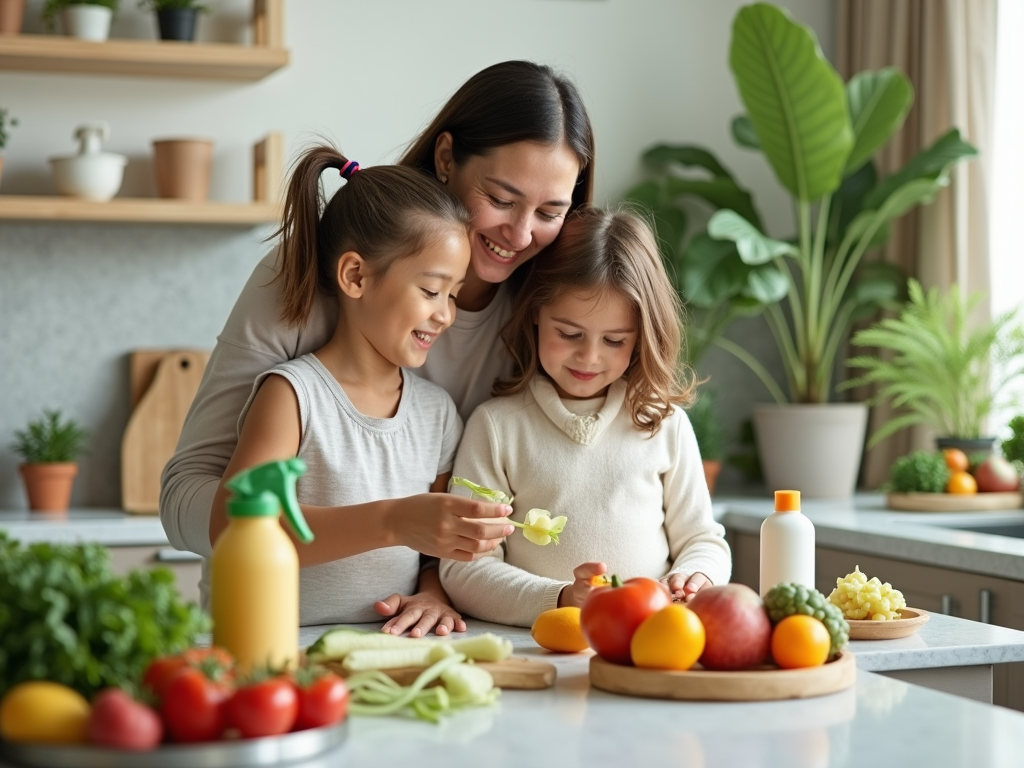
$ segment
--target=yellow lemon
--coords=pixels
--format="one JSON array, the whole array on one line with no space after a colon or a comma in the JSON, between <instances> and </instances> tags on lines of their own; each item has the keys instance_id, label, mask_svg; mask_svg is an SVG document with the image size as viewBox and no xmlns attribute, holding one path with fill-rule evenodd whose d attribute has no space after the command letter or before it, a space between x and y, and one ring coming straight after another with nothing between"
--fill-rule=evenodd
<instances>
[{"instance_id":1,"label":"yellow lemon","mask_svg":"<svg viewBox=\"0 0 1024 768\"><path fill-rule=\"evenodd\" d=\"M535 621L530 634L539 646L551 651L566 653L574 653L587 649L589 645L583 634L580 621L581 609L577 607L563 607L546 611L540 614Z\"/></svg>"},{"instance_id":2,"label":"yellow lemon","mask_svg":"<svg viewBox=\"0 0 1024 768\"><path fill-rule=\"evenodd\" d=\"M636 667L682 671L690 669L701 656L705 645L705 630L700 618L693 611L681 604L674 603L656 612L643 621L634 633L631 642L631 657Z\"/></svg>"},{"instance_id":3,"label":"yellow lemon","mask_svg":"<svg viewBox=\"0 0 1024 768\"><path fill-rule=\"evenodd\" d=\"M57 683L45 681L31 681L19 684L10 689L0 702L0 738L12 742L27 742L61 744L84 743L87 739L87 724L91 708L85 698L71 688Z\"/></svg>"}]
</instances>

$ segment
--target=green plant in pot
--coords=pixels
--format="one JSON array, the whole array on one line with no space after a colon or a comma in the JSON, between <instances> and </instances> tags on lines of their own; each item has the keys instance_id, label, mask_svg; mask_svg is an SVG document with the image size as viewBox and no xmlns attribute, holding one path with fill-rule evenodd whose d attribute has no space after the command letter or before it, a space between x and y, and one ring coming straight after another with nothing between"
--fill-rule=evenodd
<instances>
[{"instance_id":1,"label":"green plant in pot","mask_svg":"<svg viewBox=\"0 0 1024 768\"><path fill-rule=\"evenodd\" d=\"M139 0L138 4L140 8L154 11L156 17L160 39L164 40L194 42L197 19L200 13L205 13L208 9L206 5L196 0Z\"/></svg>"},{"instance_id":2,"label":"green plant in pot","mask_svg":"<svg viewBox=\"0 0 1024 768\"><path fill-rule=\"evenodd\" d=\"M52 32L56 27L56 19L60 17L64 33L69 36L101 43L108 39L112 19L120 4L120 0L45 0L42 11L42 18L47 29Z\"/></svg>"},{"instance_id":3,"label":"green plant in pot","mask_svg":"<svg viewBox=\"0 0 1024 768\"><path fill-rule=\"evenodd\" d=\"M866 251L885 243L892 222L916 206L930 201L947 184L950 167L977 152L952 129L892 174L880 179L872 160L902 124L914 96L908 80L895 69L860 72L846 84L821 53L813 32L770 3L742 7L734 20L729 62L747 114L733 120L732 135L739 145L762 152L793 202L796 232L789 240L769 237L750 195L712 154L697 146L655 147L644 158L662 174L638 196L652 201L660 236L678 250L678 276L689 305L707 312L707 340L746 362L777 403L754 408L757 439L768 486L799 488L808 497L848 496L854 489L866 424L866 406L831 402L837 358L854 322L871 317L881 307L898 306L906 279L899 269L884 263L862 261ZM786 372L784 386L744 347L721 334L737 316L764 314ZM693 236L684 247L676 236L685 217L672 211L694 198L714 208L706 230Z\"/></svg>"},{"instance_id":4,"label":"green plant in pot","mask_svg":"<svg viewBox=\"0 0 1024 768\"><path fill-rule=\"evenodd\" d=\"M77 473L77 459L83 453L87 434L75 421L63 418L59 410L44 410L42 419L30 421L25 430L15 430L11 449L22 457L23 461L19 468L26 488L30 510L63 512L68 509L74 478Z\"/></svg>"},{"instance_id":5,"label":"green plant in pot","mask_svg":"<svg viewBox=\"0 0 1024 768\"><path fill-rule=\"evenodd\" d=\"M1009 387L1024 376L1024 328L1017 320L1018 310L1007 311L988 323L971 325L970 314L982 296L980 292L966 298L956 285L944 294L934 287L926 292L916 280L909 280L909 301L898 317L886 318L852 336L853 346L877 348L892 353L884 356L860 356L847 360L849 367L863 369L863 374L840 385L845 388L867 384L875 385L878 393L871 402L889 401L898 411L870 437L869 446L907 427L921 425L929 428L938 438L938 448L957 447L969 454L991 450L995 439L984 432L987 416L995 410L1016 405L1018 400Z\"/></svg>"},{"instance_id":6,"label":"green plant in pot","mask_svg":"<svg viewBox=\"0 0 1024 768\"><path fill-rule=\"evenodd\" d=\"M18 124L18 120L10 115L9 110L0 107L0 176L2 176L3 162L3 158L2 151L6 146L9 139L9 132L10 128Z\"/></svg>"},{"instance_id":7,"label":"green plant in pot","mask_svg":"<svg viewBox=\"0 0 1024 768\"><path fill-rule=\"evenodd\" d=\"M720 471L724 450L724 433L717 407L717 394L715 390L703 389L687 411L688 418L694 431L701 457L706 481L710 492L714 493L717 477Z\"/></svg>"}]
</instances>

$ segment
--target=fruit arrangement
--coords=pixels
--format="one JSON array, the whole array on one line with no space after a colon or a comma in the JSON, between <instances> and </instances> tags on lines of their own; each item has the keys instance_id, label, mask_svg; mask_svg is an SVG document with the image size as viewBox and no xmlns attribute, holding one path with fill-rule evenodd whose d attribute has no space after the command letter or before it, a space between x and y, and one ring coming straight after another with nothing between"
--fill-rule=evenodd
<instances>
[{"instance_id":1,"label":"fruit arrangement","mask_svg":"<svg viewBox=\"0 0 1024 768\"><path fill-rule=\"evenodd\" d=\"M903 594L894 588L888 582L882 583L876 576L869 579L860 570L858 564L853 572L837 580L835 589L829 595L829 602L840 609L844 617L849 620L891 621L899 619L901 611L907 607Z\"/></svg>"},{"instance_id":2,"label":"fruit arrangement","mask_svg":"<svg viewBox=\"0 0 1024 768\"><path fill-rule=\"evenodd\" d=\"M1021 477L1016 467L1000 455L995 453L976 457L974 461L961 450L947 447L940 452L918 451L898 459L891 468L889 485L892 491L899 493L943 493L965 495L980 493L1012 492L1020 489Z\"/></svg>"}]
</instances>

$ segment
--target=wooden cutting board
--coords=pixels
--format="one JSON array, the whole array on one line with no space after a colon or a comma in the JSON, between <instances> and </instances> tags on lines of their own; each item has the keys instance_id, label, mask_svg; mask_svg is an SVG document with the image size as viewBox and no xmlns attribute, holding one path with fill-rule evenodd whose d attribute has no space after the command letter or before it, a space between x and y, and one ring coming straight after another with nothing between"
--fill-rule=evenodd
<instances>
[{"instance_id":1,"label":"wooden cutting board","mask_svg":"<svg viewBox=\"0 0 1024 768\"><path fill-rule=\"evenodd\" d=\"M518 657L512 657L500 662L475 662L475 665L489 672L493 676L495 687L511 689L536 690L549 688L554 684L557 674L553 664L546 662ZM401 685L410 685L424 671L424 667L404 667L380 670ZM339 662L327 662L327 666L345 677L348 673Z\"/></svg>"},{"instance_id":2,"label":"wooden cutting board","mask_svg":"<svg viewBox=\"0 0 1024 768\"><path fill-rule=\"evenodd\" d=\"M122 441L122 506L125 511L138 514L156 514L158 510L160 479L164 467L173 454L188 410L198 389L210 352L191 350L139 350L130 355L130 390L132 410Z\"/></svg>"},{"instance_id":3,"label":"wooden cutting board","mask_svg":"<svg viewBox=\"0 0 1024 768\"><path fill-rule=\"evenodd\" d=\"M892 510L930 512L956 512L1019 509L1024 505L1024 496L1019 492L988 492L971 494L929 493L888 493L887 498L887 507Z\"/></svg>"}]
</instances>

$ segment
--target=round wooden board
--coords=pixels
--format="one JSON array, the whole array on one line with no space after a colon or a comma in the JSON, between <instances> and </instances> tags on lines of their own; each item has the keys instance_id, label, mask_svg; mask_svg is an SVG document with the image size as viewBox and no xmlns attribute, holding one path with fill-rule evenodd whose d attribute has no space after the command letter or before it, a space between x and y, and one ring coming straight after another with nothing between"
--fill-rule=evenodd
<instances>
[{"instance_id":1,"label":"round wooden board","mask_svg":"<svg viewBox=\"0 0 1024 768\"><path fill-rule=\"evenodd\" d=\"M960 494L936 493L888 493L887 498L887 507L892 510L930 512L955 512L1018 509L1024 506L1024 494L1017 492L999 493Z\"/></svg>"},{"instance_id":2,"label":"round wooden board","mask_svg":"<svg viewBox=\"0 0 1024 768\"><path fill-rule=\"evenodd\" d=\"M850 640L882 640L895 639L910 636L919 630L921 626L929 620L930 615L925 611L908 607L902 610L900 619L884 621L860 620L847 620L850 628L849 635Z\"/></svg>"},{"instance_id":3,"label":"round wooden board","mask_svg":"<svg viewBox=\"0 0 1024 768\"><path fill-rule=\"evenodd\" d=\"M819 667L789 670L774 668L725 672L704 670L698 667L684 672L644 669L613 664L595 656L590 661L590 682L593 687L613 693L652 698L710 701L759 701L814 697L841 691L853 685L856 677L856 664L852 653L845 649L831 662Z\"/></svg>"}]
</instances>

